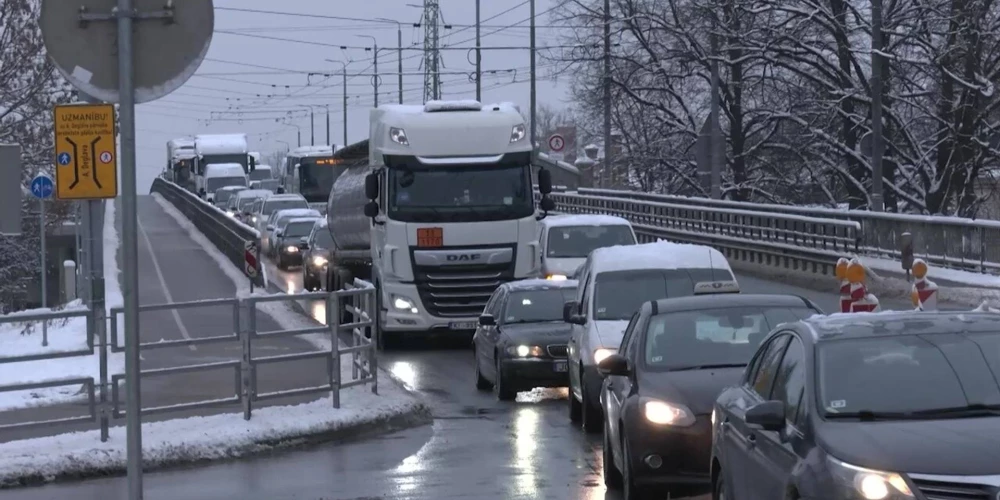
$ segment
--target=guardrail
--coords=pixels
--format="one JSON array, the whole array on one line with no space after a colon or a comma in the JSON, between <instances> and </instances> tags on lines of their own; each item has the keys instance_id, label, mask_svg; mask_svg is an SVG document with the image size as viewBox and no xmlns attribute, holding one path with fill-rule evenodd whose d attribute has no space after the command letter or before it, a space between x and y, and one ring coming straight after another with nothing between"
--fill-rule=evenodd
<instances>
[{"instance_id":1,"label":"guardrail","mask_svg":"<svg viewBox=\"0 0 1000 500\"><path fill-rule=\"evenodd\" d=\"M160 177L154 179L150 193L158 193L178 209L231 261L241 270L245 268L245 246L248 241L257 242L256 276L250 280L257 286L266 287L266 280L260 254L260 235L257 230L229 216L222 210L187 190Z\"/></svg>"},{"instance_id":2,"label":"guardrail","mask_svg":"<svg viewBox=\"0 0 1000 500\"><path fill-rule=\"evenodd\" d=\"M978 220L955 217L890 213L770 204L765 204L606 189L580 188L577 195L649 201L694 207L739 210L857 222L861 225L859 250L862 254L896 260L900 258L901 234L909 232L912 236L915 255L936 266L983 273L1000 274L1000 246L990 243L1000 241L1000 221Z\"/></svg>"}]
</instances>

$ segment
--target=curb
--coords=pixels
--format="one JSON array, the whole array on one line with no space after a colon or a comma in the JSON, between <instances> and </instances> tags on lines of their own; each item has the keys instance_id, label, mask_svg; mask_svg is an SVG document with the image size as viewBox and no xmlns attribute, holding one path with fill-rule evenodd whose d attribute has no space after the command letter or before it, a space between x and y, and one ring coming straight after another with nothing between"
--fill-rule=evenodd
<instances>
[{"instance_id":1,"label":"curb","mask_svg":"<svg viewBox=\"0 0 1000 500\"><path fill-rule=\"evenodd\" d=\"M407 391L415 399L404 411L362 422L295 436L262 440L249 444L221 450L219 458L207 458L184 454L158 461L148 461L144 463L144 472L160 471L216 463L222 463L251 456L262 455L279 451L289 451L332 442L349 442L429 424L433 421L430 408L419 398ZM54 474L35 472L14 476L0 476L0 491L62 482L109 477L121 477L126 475L126 464L123 458L112 464L91 464L83 463Z\"/></svg>"}]
</instances>

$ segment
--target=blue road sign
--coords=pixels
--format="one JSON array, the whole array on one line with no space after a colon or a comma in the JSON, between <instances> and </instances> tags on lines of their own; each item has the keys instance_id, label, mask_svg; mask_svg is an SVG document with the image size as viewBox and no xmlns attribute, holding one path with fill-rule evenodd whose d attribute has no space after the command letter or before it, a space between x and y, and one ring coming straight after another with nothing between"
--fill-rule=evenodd
<instances>
[{"instance_id":1,"label":"blue road sign","mask_svg":"<svg viewBox=\"0 0 1000 500\"><path fill-rule=\"evenodd\" d=\"M57 160L60 165L69 165L72 159L70 154L65 152L60 154L59 153Z\"/></svg>"},{"instance_id":2,"label":"blue road sign","mask_svg":"<svg viewBox=\"0 0 1000 500\"><path fill-rule=\"evenodd\" d=\"M32 194L39 199L47 199L52 197L55 187L52 178L44 174L40 174L32 179L30 187Z\"/></svg>"}]
</instances>

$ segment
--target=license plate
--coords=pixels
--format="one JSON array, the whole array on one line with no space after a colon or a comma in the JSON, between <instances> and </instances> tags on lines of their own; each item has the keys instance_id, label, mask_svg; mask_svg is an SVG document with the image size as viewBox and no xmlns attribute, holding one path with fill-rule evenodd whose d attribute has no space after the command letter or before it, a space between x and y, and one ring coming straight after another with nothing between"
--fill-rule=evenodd
<instances>
[{"instance_id":1,"label":"license plate","mask_svg":"<svg viewBox=\"0 0 1000 500\"><path fill-rule=\"evenodd\" d=\"M553 366L555 372L568 372L568 366L567 361L556 361Z\"/></svg>"},{"instance_id":2,"label":"license plate","mask_svg":"<svg viewBox=\"0 0 1000 500\"><path fill-rule=\"evenodd\" d=\"M479 324L476 322L452 322L448 325L450 329L459 330L475 330Z\"/></svg>"}]
</instances>

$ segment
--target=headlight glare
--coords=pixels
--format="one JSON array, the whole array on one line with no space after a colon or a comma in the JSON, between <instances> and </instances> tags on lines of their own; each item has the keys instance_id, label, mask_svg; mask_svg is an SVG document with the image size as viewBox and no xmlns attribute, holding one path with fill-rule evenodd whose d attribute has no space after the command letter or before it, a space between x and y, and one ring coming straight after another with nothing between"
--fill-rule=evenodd
<instances>
[{"instance_id":1,"label":"headlight glare","mask_svg":"<svg viewBox=\"0 0 1000 500\"><path fill-rule=\"evenodd\" d=\"M563 281L567 280L567 276L559 274L551 274L547 276L546 277L547 280L558 281Z\"/></svg>"},{"instance_id":2,"label":"headlight glare","mask_svg":"<svg viewBox=\"0 0 1000 500\"><path fill-rule=\"evenodd\" d=\"M850 490L849 494L865 500L881 500L915 498L905 479L897 473L886 472L869 469L849 464L828 456L827 458L832 470L833 476L838 479L843 486Z\"/></svg>"},{"instance_id":3,"label":"headlight glare","mask_svg":"<svg viewBox=\"0 0 1000 500\"><path fill-rule=\"evenodd\" d=\"M509 346L505 349L508 355L522 358L533 357L541 357L543 354L543 349L539 346L519 345L514 346Z\"/></svg>"},{"instance_id":4,"label":"headlight glare","mask_svg":"<svg viewBox=\"0 0 1000 500\"><path fill-rule=\"evenodd\" d=\"M415 305L413 301L407 298L398 296L392 296L392 303L395 309L403 311L407 311L415 314L418 313L418 309Z\"/></svg>"},{"instance_id":5,"label":"headlight glare","mask_svg":"<svg viewBox=\"0 0 1000 500\"><path fill-rule=\"evenodd\" d=\"M643 413L647 421L660 425L666 425L682 427L686 427L695 424L695 418L691 411L682 405L662 401L653 399L645 399L642 401Z\"/></svg>"},{"instance_id":6,"label":"headlight glare","mask_svg":"<svg viewBox=\"0 0 1000 500\"><path fill-rule=\"evenodd\" d=\"M594 361L595 365L598 364L609 356L616 353L616 351L611 349L604 348L600 348L595 350L593 355L594 357Z\"/></svg>"},{"instance_id":7,"label":"headlight glare","mask_svg":"<svg viewBox=\"0 0 1000 500\"><path fill-rule=\"evenodd\" d=\"M317 267L323 266L327 264L329 262L328 261L325 257L321 256L314 256L312 260L312 264Z\"/></svg>"},{"instance_id":8,"label":"headlight glare","mask_svg":"<svg viewBox=\"0 0 1000 500\"><path fill-rule=\"evenodd\" d=\"M287 246L285 250L289 253L297 253L299 249L295 246Z\"/></svg>"}]
</instances>

